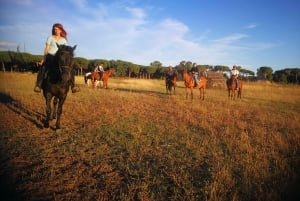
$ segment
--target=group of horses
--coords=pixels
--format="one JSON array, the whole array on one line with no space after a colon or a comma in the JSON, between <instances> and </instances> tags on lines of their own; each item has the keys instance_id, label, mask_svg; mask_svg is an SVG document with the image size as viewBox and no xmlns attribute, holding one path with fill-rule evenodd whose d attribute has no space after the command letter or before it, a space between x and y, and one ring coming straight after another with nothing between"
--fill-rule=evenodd
<instances>
[{"instance_id":1,"label":"group of horses","mask_svg":"<svg viewBox=\"0 0 300 201\"><path fill-rule=\"evenodd\" d=\"M189 94L192 100L194 95L193 90L195 89L199 89L200 97L200 99L204 100L206 92L207 83L208 81L206 76L198 76L198 80L197 84L196 84L192 74L187 71L187 69L183 69L182 74L184 82L186 93L186 98L188 98ZM237 98L241 98L242 90L242 84L243 84L242 80L239 80L237 84L235 77L232 77L226 81L227 88L228 92L228 98L234 100L236 96L236 92L237 94ZM176 69L173 74L169 76L166 76L166 93L171 94L173 88L173 92L175 95L176 80L177 82L178 73Z\"/></svg>"},{"instance_id":2,"label":"group of horses","mask_svg":"<svg viewBox=\"0 0 300 201\"><path fill-rule=\"evenodd\" d=\"M70 88L73 69L72 65L74 54L74 50L76 49L76 45L73 47L65 45L58 45L57 43L58 50L54 58L53 65L48 70L47 76L44 80L42 86L43 91L43 95L46 101L46 118L44 122L44 127L49 128L49 121L56 118L56 125L55 129L60 129L60 118L62 113L63 105L67 97L68 92ZM205 94L206 93L207 79L205 76L199 76L198 82L196 86L192 75L185 69L182 72L184 82L186 90L186 99L190 93L191 98L193 98L193 90L198 88L200 93L200 99L204 100ZM107 88L108 78L114 73L113 69L108 69L102 73L102 75L97 72L92 72L84 77L86 85L88 82L89 78L94 88L98 82L103 82L103 88ZM234 99L237 93L239 98L241 98L242 88L242 80L239 80L238 85L235 79L232 78L227 81L228 98ZM172 88L175 95L176 82L178 75L177 69L173 74L167 77L166 82L166 87L167 93L172 93Z\"/></svg>"}]
</instances>

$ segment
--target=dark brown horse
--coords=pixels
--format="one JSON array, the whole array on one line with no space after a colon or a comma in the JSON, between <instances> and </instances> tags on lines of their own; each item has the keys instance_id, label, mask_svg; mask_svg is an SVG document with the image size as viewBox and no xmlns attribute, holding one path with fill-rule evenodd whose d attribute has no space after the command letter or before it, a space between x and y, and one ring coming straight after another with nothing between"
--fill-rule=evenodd
<instances>
[{"instance_id":1,"label":"dark brown horse","mask_svg":"<svg viewBox=\"0 0 300 201\"><path fill-rule=\"evenodd\" d=\"M226 81L228 93L228 98L234 100L235 100L236 94L237 91L237 98L240 98L241 100L242 90L243 82L242 80L238 80L238 86L234 77L232 77Z\"/></svg>"},{"instance_id":2,"label":"dark brown horse","mask_svg":"<svg viewBox=\"0 0 300 201\"><path fill-rule=\"evenodd\" d=\"M205 95L206 91L207 81L206 77L202 76L199 76L198 80L198 84L196 87L195 84L194 80L192 76L192 75L189 74L186 69L183 69L183 76L184 82L186 89L186 98L188 98L189 90L190 92L191 99L193 99L193 91L194 87L198 88L200 93L200 99L204 100Z\"/></svg>"},{"instance_id":3,"label":"dark brown horse","mask_svg":"<svg viewBox=\"0 0 300 201\"><path fill-rule=\"evenodd\" d=\"M99 73L93 71L91 75L92 88L93 87L95 87L97 82L98 82L102 81L103 83L103 88L107 89L108 82L108 78L112 75L114 74L114 70L113 69L109 69L105 71L104 70L102 77L101 77Z\"/></svg>"},{"instance_id":4,"label":"dark brown horse","mask_svg":"<svg viewBox=\"0 0 300 201\"><path fill-rule=\"evenodd\" d=\"M44 125L47 129L49 126L49 121L56 118L56 129L60 129L60 119L62 112L63 105L65 101L70 87L72 74L73 72L72 64L74 53L76 46L72 47L64 45L58 45L58 50L54 58L53 65L49 67L46 80L45 79L42 85L43 92L46 102L46 119ZM53 107L51 110L51 103L53 99Z\"/></svg>"},{"instance_id":5,"label":"dark brown horse","mask_svg":"<svg viewBox=\"0 0 300 201\"><path fill-rule=\"evenodd\" d=\"M175 94L175 91L176 83L178 75L178 71L176 70L175 69L172 75L166 75L166 93L171 94L172 92L172 87L173 89L173 94Z\"/></svg>"}]
</instances>

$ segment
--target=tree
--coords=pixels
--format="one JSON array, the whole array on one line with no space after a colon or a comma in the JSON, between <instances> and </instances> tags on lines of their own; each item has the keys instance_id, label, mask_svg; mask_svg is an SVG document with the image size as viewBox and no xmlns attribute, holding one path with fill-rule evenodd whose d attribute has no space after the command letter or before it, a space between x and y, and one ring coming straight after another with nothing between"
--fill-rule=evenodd
<instances>
[{"instance_id":1,"label":"tree","mask_svg":"<svg viewBox=\"0 0 300 201\"><path fill-rule=\"evenodd\" d=\"M158 61L154 61L150 63L150 66L153 67L161 67L162 65L162 63Z\"/></svg>"},{"instance_id":2,"label":"tree","mask_svg":"<svg viewBox=\"0 0 300 201\"><path fill-rule=\"evenodd\" d=\"M220 72L230 71L230 68L227 66L219 65L217 65L213 67L213 71L222 71Z\"/></svg>"},{"instance_id":3,"label":"tree","mask_svg":"<svg viewBox=\"0 0 300 201\"><path fill-rule=\"evenodd\" d=\"M81 75L82 75L84 70L87 71L88 69L88 65L89 61L86 59L81 57L78 57L74 58L73 62L73 66L74 66L76 70L77 68L79 72L76 72Z\"/></svg>"},{"instance_id":4,"label":"tree","mask_svg":"<svg viewBox=\"0 0 300 201\"><path fill-rule=\"evenodd\" d=\"M270 67L264 66L262 68L261 66L258 70L257 68L257 75L258 79L262 79L272 81L273 77L272 75L273 71L274 70Z\"/></svg>"},{"instance_id":5,"label":"tree","mask_svg":"<svg viewBox=\"0 0 300 201\"><path fill-rule=\"evenodd\" d=\"M140 66L136 64L130 63L129 64L127 70L128 77L131 78L132 74L138 75L136 74L138 74L140 70Z\"/></svg>"},{"instance_id":6,"label":"tree","mask_svg":"<svg viewBox=\"0 0 300 201\"><path fill-rule=\"evenodd\" d=\"M208 69L212 69L212 66L208 65L199 65L198 67L199 71L207 71Z\"/></svg>"},{"instance_id":7,"label":"tree","mask_svg":"<svg viewBox=\"0 0 300 201\"><path fill-rule=\"evenodd\" d=\"M300 74L300 68L286 68L286 69L275 71L275 73L273 75L273 79L275 82L292 83L299 83L299 77L298 77Z\"/></svg>"}]
</instances>

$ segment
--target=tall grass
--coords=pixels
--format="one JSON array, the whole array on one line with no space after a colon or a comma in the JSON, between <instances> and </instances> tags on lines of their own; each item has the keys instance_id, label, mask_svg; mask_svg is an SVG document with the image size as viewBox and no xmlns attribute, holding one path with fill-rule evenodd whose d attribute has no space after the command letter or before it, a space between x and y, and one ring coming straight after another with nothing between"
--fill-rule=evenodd
<instances>
[{"instance_id":1,"label":"tall grass","mask_svg":"<svg viewBox=\"0 0 300 201\"><path fill-rule=\"evenodd\" d=\"M63 109L61 122L63 129L59 132L54 132L54 121L50 129L42 129L41 121L44 117L45 104L42 95L33 93L34 74L0 73L0 110L1 114L0 129L1 177L5 178L3 196L19 200L210 200L246 201L259 200L291 200L299 198L299 168L300 138L299 134L300 106L300 87L296 86L256 83L245 83L242 100L228 101L226 89L208 89L206 100L202 101L198 98L199 92L195 90L194 100L186 99L183 82L178 81L175 95L166 95L164 80L147 80L110 78L107 90L97 88L93 89L85 86L81 77L77 77L76 82L81 86L81 92L75 94L69 93Z\"/></svg>"}]
</instances>

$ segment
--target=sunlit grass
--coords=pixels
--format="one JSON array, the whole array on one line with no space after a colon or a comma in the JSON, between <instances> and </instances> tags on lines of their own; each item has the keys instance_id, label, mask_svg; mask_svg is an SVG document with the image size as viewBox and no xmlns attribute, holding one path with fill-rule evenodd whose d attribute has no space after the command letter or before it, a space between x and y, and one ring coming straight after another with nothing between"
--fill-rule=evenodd
<instances>
[{"instance_id":1,"label":"sunlit grass","mask_svg":"<svg viewBox=\"0 0 300 201\"><path fill-rule=\"evenodd\" d=\"M38 127L44 115L45 104L42 94L33 93L35 75L15 73L0 73L1 113L0 126L1 132L0 149L6 159L1 173L7 173L6 169L13 169L10 175L22 200L33 200L42 196L47 200L250 200L287 200L290 195L287 189L294 184L294 178L299 177L299 156L300 138L299 134L300 104L300 87L268 83L245 83L241 100L232 101L228 100L226 89L207 89L206 101L199 100L199 91L194 90L194 100L185 99L185 89L182 81L178 81L175 95L166 95L164 80L150 80L109 78L108 89L85 87L82 77L76 77L76 83L81 87L81 92L75 94L69 93L63 111L61 122L63 129L59 132Z\"/></svg>"}]
</instances>

